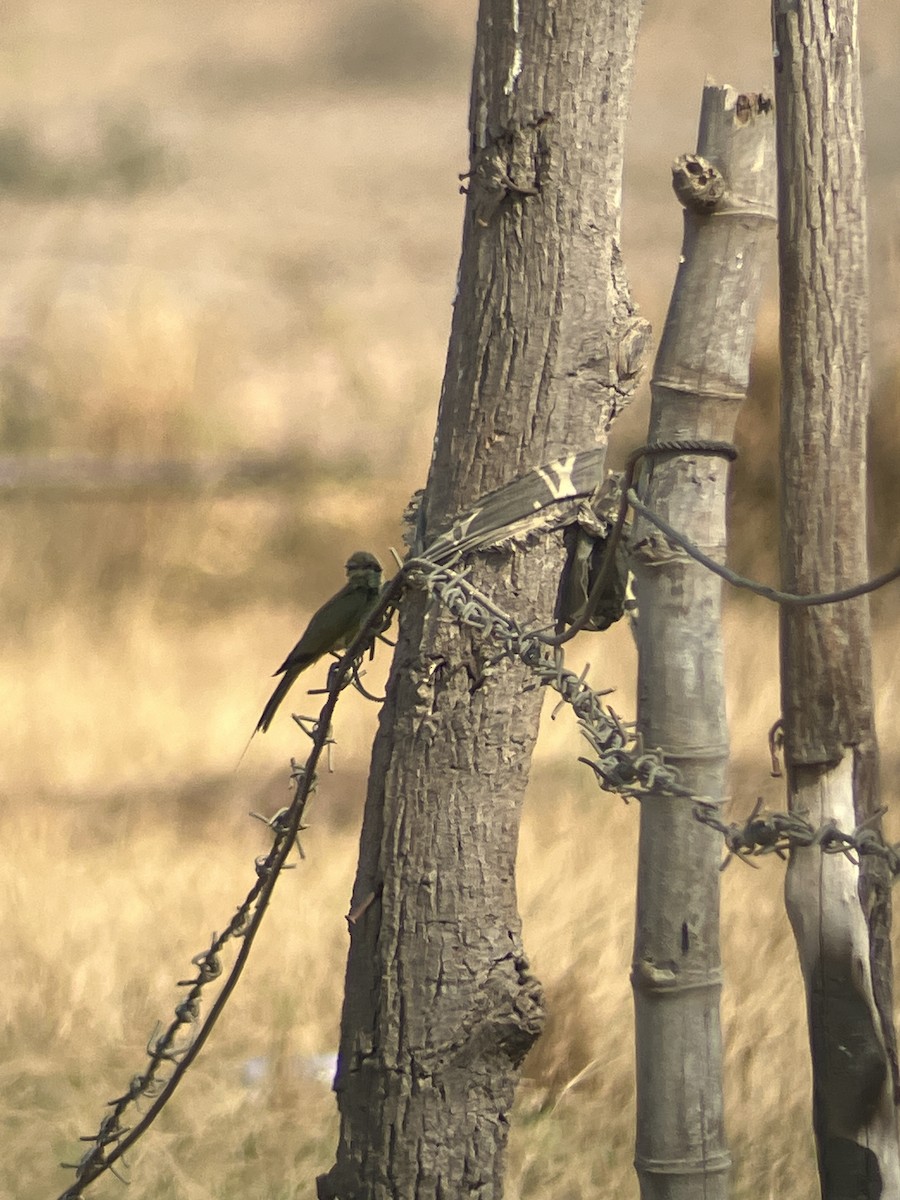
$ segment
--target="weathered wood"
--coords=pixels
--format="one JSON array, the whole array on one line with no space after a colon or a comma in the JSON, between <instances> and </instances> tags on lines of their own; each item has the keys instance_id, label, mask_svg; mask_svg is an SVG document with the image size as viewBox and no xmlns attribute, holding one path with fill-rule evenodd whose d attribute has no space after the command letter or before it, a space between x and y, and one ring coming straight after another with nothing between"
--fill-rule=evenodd
<instances>
[{"instance_id":1,"label":"weathered wood","mask_svg":"<svg viewBox=\"0 0 900 1200\"><path fill-rule=\"evenodd\" d=\"M337 1080L341 1130L335 1166L319 1180L319 1197L357 1200L500 1196L510 1108L521 1062L540 1029L543 999L522 947L514 875L519 816L543 696L521 663L485 664L495 651L412 593L404 604L398 645L373 756L353 904L366 905L351 933ZM422 532L425 546L484 495L543 462L594 446L631 394L648 334L628 295L618 244L624 125L641 0L593 0L557 7L535 0L481 0L471 102L471 161L459 281ZM538 552L475 553L476 585L523 622L550 623L563 559L559 533L545 536Z\"/></svg>"},{"instance_id":2,"label":"weathered wood","mask_svg":"<svg viewBox=\"0 0 900 1200\"><path fill-rule=\"evenodd\" d=\"M787 590L823 593L867 577L865 440L869 400L867 234L856 0L796 0L790 5L775 3L781 292L782 417L782 574ZM894 1094L897 1077L890 952L890 882L885 864L869 856L860 872L844 858L824 858L816 848L793 853L786 880L786 897L807 989L814 1078L813 1110L822 1192L825 1199L900 1196L900 1179ZM879 807L868 599L815 609L783 611L781 626L783 719L790 805L816 821L835 818L846 828L873 817Z\"/></svg>"},{"instance_id":3,"label":"weathered wood","mask_svg":"<svg viewBox=\"0 0 900 1200\"><path fill-rule=\"evenodd\" d=\"M727 1195L730 1160L724 1135L719 999L721 987L718 923L720 836L694 820L690 803L661 796L642 803L636 926L632 979L636 1019L637 1133L635 1162L643 1200L721 1200ZM682 258L654 373L649 443L678 439L731 440L740 402L746 394L751 349L774 216L774 124L771 101L761 95L739 95L733 88L704 88L697 155L677 160L674 171L675 187L686 206ZM724 798L727 755L720 580L672 545L651 526L639 519L632 535L632 560L638 604L639 724L646 746L659 747L696 793L718 802ZM727 462L685 453L652 460L641 490L643 501L712 556L725 557Z\"/></svg>"}]
</instances>

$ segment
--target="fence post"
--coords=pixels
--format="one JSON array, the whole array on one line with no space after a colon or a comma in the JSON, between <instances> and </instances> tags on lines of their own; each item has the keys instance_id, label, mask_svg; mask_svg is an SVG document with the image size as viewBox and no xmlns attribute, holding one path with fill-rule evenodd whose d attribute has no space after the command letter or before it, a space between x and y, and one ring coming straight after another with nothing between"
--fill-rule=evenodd
<instances>
[{"instance_id":1,"label":"fence post","mask_svg":"<svg viewBox=\"0 0 900 1200\"><path fill-rule=\"evenodd\" d=\"M782 571L786 590L826 593L867 577L866 429L869 403L867 235L856 1L838 0L828 6L797 0L791 5L775 5L781 292L782 422ZM892 1012L890 871L882 857L865 856L860 867L843 855L824 855L815 847L793 850L786 878L786 899L806 984L813 1071L813 1113L822 1195L826 1200L899 1197L900 1177L896 1116L897 1058ZM835 819L845 831L865 823L876 829L879 806L868 597L830 606L782 612L782 698L789 804L817 826Z\"/></svg>"},{"instance_id":2,"label":"fence post","mask_svg":"<svg viewBox=\"0 0 900 1200\"><path fill-rule=\"evenodd\" d=\"M317 1181L320 1200L398 1200L501 1196L511 1104L524 1057L540 1030L542 996L523 949L514 870L520 812L543 698L526 663L497 654L479 630L447 620L437 606L412 593L401 608L398 641L372 758L356 880L337 1076L341 1131L334 1166ZM486 495L545 462L594 447L633 391L649 331L628 293L618 244L625 120L641 0L603 0L551 6L544 0L481 0L474 61L463 245L432 463L416 529L425 548ZM504 553L473 552L467 564L476 589L522 624L550 624L565 555L561 534L553 533L533 552L516 543Z\"/></svg>"},{"instance_id":3,"label":"fence post","mask_svg":"<svg viewBox=\"0 0 900 1200\"><path fill-rule=\"evenodd\" d=\"M690 802L658 796L642 803L634 958L632 972L636 1029L637 1131L635 1163L644 1200L721 1200L727 1195L730 1160L723 1133L719 1005L721 982L718 923L720 836L694 820ZM774 216L774 123L769 98L710 85L704 89L697 154L676 160L673 182L685 207L682 257L652 380L649 444L690 439L730 441L746 387L762 274ZM639 615L639 728L647 746L660 747L694 792L717 801L723 798L727 753L719 580L645 523L636 520L631 546ZM724 556L727 465L722 458L679 453L652 458L641 489L643 501L716 558Z\"/></svg>"}]
</instances>

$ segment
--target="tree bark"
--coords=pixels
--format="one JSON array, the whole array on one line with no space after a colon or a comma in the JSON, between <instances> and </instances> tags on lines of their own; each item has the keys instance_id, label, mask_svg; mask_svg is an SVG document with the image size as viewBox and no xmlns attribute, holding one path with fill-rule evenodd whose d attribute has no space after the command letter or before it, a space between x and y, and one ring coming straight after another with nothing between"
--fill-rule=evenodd
<instances>
[{"instance_id":1,"label":"tree bark","mask_svg":"<svg viewBox=\"0 0 900 1200\"><path fill-rule=\"evenodd\" d=\"M335 1165L319 1182L320 1198L500 1197L509 1115L521 1062L541 1028L542 1000L522 945L514 876L519 817L542 698L521 661L484 662L495 651L413 592L404 599L398 645L374 750L353 903L362 916L352 925L337 1079L341 1129ZM432 466L424 503L425 544L480 495L565 452L593 446L630 397L648 332L629 297L618 245L623 138L640 0L593 0L558 7L543 0L481 0L470 115L471 159L459 280ZM562 537L549 534L536 552L473 554L474 578L480 589L524 624L550 622L563 558Z\"/></svg>"},{"instance_id":2,"label":"tree bark","mask_svg":"<svg viewBox=\"0 0 900 1200\"><path fill-rule=\"evenodd\" d=\"M865 440L869 400L867 234L856 0L795 0L791 5L775 4L781 291L782 417L782 571L786 590L827 593L867 577ZM881 859L865 857L861 870L844 856L823 856L816 847L793 852L786 880L786 898L807 990L814 1081L813 1112L822 1194L826 1199L900 1196L895 1099L897 1073L892 1011L889 872ZM832 606L783 612L781 625L783 720L790 806L818 823L835 818L845 830L872 819L879 809L868 598Z\"/></svg>"},{"instance_id":3,"label":"tree bark","mask_svg":"<svg viewBox=\"0 0 900 1200\"><path fill-rule=\"evenodd\" d=\"M660 795L642 802L633 978L636 1031L637 1131L635 1163L644 1200L720 1200L727 1195L730 1160L724 1133L720 1018L719 879L721 836L695 820L690 802ZM771 100L761 95L738 95L732 88L705 87L697 155L678 159L674 171L676 188L686 206L681 263L654 372L649 444L688 439L731 442L740 402L746 395L751 349L774 216L774 123ZM636 522L631 541L638 613L639 685L638 719L645 746L659 748L696 795L722 802L728 754L721 619L721 581L642 520ZM727 472L725 459L683 453L652 459L642 489L644 502L709 554L724 558Z\"/></svg>"}]
</instances>

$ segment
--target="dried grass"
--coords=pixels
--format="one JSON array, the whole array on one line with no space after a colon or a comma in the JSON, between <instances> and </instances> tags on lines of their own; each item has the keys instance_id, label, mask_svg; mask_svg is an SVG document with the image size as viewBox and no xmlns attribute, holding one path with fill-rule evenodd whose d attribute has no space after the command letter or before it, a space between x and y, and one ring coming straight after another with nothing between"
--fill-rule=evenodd
<instances>
[{"instance_id":1,"label":"dried grass","mask_svg":"<svg viewBox=\"0 0 900 1200\"><path fill-rule=\"evenodd\" d=\"M43 163L95 162L86 133L139 103L143 146L164 148L160 178L144 179L131 192L7 197L0 290L0 444L5 453L197 456L290 448L310 465L295 494L183 500L8 502L0 510L4 741L0 780L3 922L0 1194L38 1200L61 1190L72 1177L56 1169L140 1065L143 1042L173 1003L173 984L249 887L262 833L245 811L276 808L286 795L285 762L298 743L287 719L254 745L239 775L231 769L267 693L267 677L357 545L386 554L408 494L425 476L446 338L461 216L456 174L465 168L466 63L474 8L448 0L417 6L412 70L408 44L381 47L406 73L399 92L385 79L352 86L354 5L203 3L87 6L43 0L10 21L9 129L39 140ZM132 1162L141 1198L311 1197L337 1137L333 1097L309 1071L336 1043L358 822L374 709L350 698L339 719L338 773L323 780L301 868L283 878L247 974L211 1044ZM527 944L551 1005L547 1032L528 1064L510 1149L509 1196L633 1197L630 958L636 811L598 794L572 758L582 750L566 716L545 728L522 835L518 877ZM771 861L758 873L733 865L722 879L728 1117L739 1197L814 1195L802 991L781 903L781 866ZM626 189L625 247L637 295L658 324L678 250L678 214L667 193L668 160L693 140L697 96L683 92L687 61L703 81L695 34L738 84L769 66L767 15L718 6L696 3L676 33L652 5L638 68L634 149ZM733 603L728 625L737 812L748 812L759 791L780 805L763 738L778 709L774 620L762 606ZM775 380L770 335L741 432L751 462L735 484L741 566L771 564L771 441ZM889 357L878 374L878 536L896 550L897 366ZM617 708L633 711L633 652L624 628L576 646L595 661L593 678L620 688ZM882 718L897 711L896 606L881 602L878 683ZM880 173L877 213L895 211L896 174ZM628 418L621 442L640 439L641 403ZM318 68L330 46L343 77L327 80ZM451 46L445 62L427 21L432 12ZM422 84L420 55L439 55ZM875 332L897 322L883 305ZM880 262L896 262L882 232Z\"/></svg>"}]
</instances>

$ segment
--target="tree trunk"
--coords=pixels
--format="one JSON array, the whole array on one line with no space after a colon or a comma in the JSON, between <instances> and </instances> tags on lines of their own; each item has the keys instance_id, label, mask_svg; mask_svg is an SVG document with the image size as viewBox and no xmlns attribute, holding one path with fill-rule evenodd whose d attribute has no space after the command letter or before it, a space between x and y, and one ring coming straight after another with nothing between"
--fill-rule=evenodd
<instances>
[{"instance_id":1,"label":"tree trunk","mask_svg":"<svg viewBox=\"0 0 900 1200\"><path fill-rule=\"evenodd\" d=\"M811 0L797 0L790 6L774 4L780 230L782 395L782 571L786 590L827 593L867 577L865 440L869 401L867 241L856 0L835 0L826 7ZM822 1194L826 1199L900 1196L895 1100L896 1054L892 1017L889 871L880 858L866 856L861 870L844 856L824 856L814 847L793 852L786 879L786 897L807 991L814 1078L813 1112ZM816 824L834 818L846 830L872 818L879 808L868 598L831 606L782 612L782 702L790 805Z\"/></svg>"},{"instance_id":2,"label":"tree trunk","mask_svg":"<svg viewBox=\"0 0 900 1200\"><path fill-rule=\"evenodd\" d=\"M500 1197L510 1109L521 1062L541 1028L542 998L522 947L514 875L519 816L542 699L522 662L484 663L496 649L455 624L416 592L404 600L397 650L373 755L353 905L366 908L352 926L336 1088L342 1120L336 1163L319 1181L320 1198ZM426 543L479 496L560 453L589 448L630 396L648 334L628 295L618 243L623 137L640 0L590 0L560 7L538 0L481 0L471 102L471 162L460 274L425 511ZM477 585L520 621L545 626L551 619L563 557L561 536L549 534L537 552L478 553L472 557Z\"/></svg>"},{"instance_id":3,"label":"tree trunk","mask_svg":"<svg viewBox=\"0 0 900 1200\"><path fill-rule=\"evenodd\" d=\"M690 802L660 795L642 802L635 946L632 975L636 1028L637 1130L635 1163L644 1200L720 1200L727 1195L730 1160L724 1135L719 1004L721 977L718 930L720 835L695 820ZM774 222L774 123L770 99L709 85L704 91L697 155L676 161L675 185L686 206L681 263L655 368L649 443L694 439L730 442L746 388L764 265ZM693 793L714 801L723 801L728 753L721 623L721 581L643 521L636 521L631 543L638 606L639 726L646 747L659 747ZM684 453L652 459L642 490L644 502L713 557L725 557L727 462Z\"/></svg>"}]
</instances>

